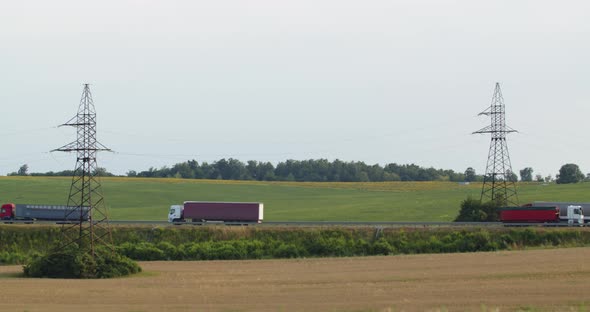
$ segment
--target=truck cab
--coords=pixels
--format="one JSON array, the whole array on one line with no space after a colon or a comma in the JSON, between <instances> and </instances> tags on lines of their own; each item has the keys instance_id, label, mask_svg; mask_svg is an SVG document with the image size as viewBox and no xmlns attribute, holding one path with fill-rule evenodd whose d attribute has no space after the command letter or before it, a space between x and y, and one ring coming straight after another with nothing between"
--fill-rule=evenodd
<instances>
[{"instance_id":1,"label":"truck cab","mask_svg":"<svg viewBox=\"0 0 590 312\"><path fill-rule=\"evenodd\" d=\"M577 225L583 226L584 222L584 218L583 209L581 206L573 205L569 205L567 208L567 219L568 225L579 224Z\"/></svg>"},{"instance_id":2,"label":"truck cab","mask_svg":"<svg viewBox=\"0 0 590 312\"><path fill-rule=\"evenodd\" d=\"M7 203L9 204L3 204L0 209L0 219L3 220L11 220L15 218L15 204L11 203Z\"/></svg>"},{"instance_id":3,"label":"truck cab","mask_svg":"<svg viewBox=\"0 0 590 312\"><path fill-rule=\"evenodd\" d=\"M183 206L181 205L172 205L169 212L168 219L169 222L179 222L183 221Z\"/></svg>"}]
</instances>

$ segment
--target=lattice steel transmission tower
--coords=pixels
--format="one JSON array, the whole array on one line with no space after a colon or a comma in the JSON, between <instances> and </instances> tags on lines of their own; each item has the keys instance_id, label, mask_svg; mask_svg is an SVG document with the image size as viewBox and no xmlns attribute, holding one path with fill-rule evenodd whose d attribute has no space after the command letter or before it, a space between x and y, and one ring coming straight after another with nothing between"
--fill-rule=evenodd
<instances>
[{"instance_id":1,"label":"lattice steel transmission tower","mask_svg":"<svg viewBox=\"0 0 590 312\"><path fill-rule=\"evenodd\" d=\"M72 179L65 216L65 220L76 220L63 226L62 231L64 235L64 240L58 248L63 249L76 243L78 248L95 256L95 249L97 245L112 246L112 238L110 230L108 217L100 182L97 175L97 168L96 156L99 151L111 151L96 140L96 113L90 89L88 84L84 84L84 88L78 110L77 115L61 126L71 126L77 128L77 140L53 151L72 152L77 153L77 160Z\"/></svg>"},{"instance_id":2,"label":"lattice steel transmission tower","mask_svg":"<svg viewBox=\"0 0 590 312\"><path fill-rule=\"evenodd\" d=\"M491 133L491 141L484 180L481 195L481 201L490 200L499 201L503 206L514 205L518 205L518 200L515 182L510 178L513 174L506 139L507 133L518 132L507 126L505 119L505 106L499 83L496 83L495 89L490 107L478 115L485 115L491 117L491 125L473 133L476 134Z\"/></svg>"}]
</instances>

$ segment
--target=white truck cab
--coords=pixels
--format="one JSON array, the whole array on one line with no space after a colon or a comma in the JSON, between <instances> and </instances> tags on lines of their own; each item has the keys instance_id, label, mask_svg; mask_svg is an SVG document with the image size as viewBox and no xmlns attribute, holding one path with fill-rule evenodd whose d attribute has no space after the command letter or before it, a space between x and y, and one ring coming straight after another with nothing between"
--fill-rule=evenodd
<instances>
[{"instance_id":1,"label":"white truck cab","mask_svg":"<svg viewBox=\"0 0 590 312\"><path fill-rule=\"evenodd\" d=\"M169 222L177 222L182 221L182 217L183 207L182 205L172 205L170 208L168 219Z\"/></svg>"},{"instance_id":2,"label":"white truck cab","mask_svg":"<svg viewBox=\"0 0 590 312\"><path fill-rule=\"evenodd\" d=\"M579 224L577 225L583 226L584 222L584 218L583 209L581 206L569 205L567 208L567 219L568 225Z\"/></svg>"}]
</instances>

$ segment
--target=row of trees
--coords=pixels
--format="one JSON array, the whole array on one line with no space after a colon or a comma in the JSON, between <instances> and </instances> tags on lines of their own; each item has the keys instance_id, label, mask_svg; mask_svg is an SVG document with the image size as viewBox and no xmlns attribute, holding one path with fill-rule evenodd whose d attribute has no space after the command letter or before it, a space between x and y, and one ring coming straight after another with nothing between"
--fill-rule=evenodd
<instances>
[{"instance_id":1,"label":"row of trees","mask_svg":"<svg viewBox=\"0 0 590 312\"><path fill-rule=\"evenodd\" d=\"M51 171L43 173L28 173L28 165L24 163L17 172L13 172L8 174L8 176L74 176L74 170L66 170L55 172ZM116 176L105 169L106 168L99 167L94 170L93 174L100 176Z\"/></svg>"},{"instance_id":2,"label":"row of trees","mask_svg":"<svg viewBox=\"0 0 590 312\"><path fill-rule=\"evenodd\" d=\"M152 168L146 171L137 172L132 170L125 174L130 177L168 177L192 179L256 180L263 181L302 181L325 182L369 182L392 181L441 181L466 182L483 181L483 175L477 175L475 170L471 167L467 168L464 173L460 173L448 170L421 167L415 164L403 165L393 163L382 166L377 164L369 165L362 162L346 162L339 160L329 161L325 159L299 161L294 159L278 163L276 167L271 162L260 162L251 160L244 163L236 159L230 158L216 161L212 163L203 162L199 164L195 159L176 164L172 167ZM585 180L590 180L590 174L584 176L576 164L565 164L560 169L555 181L560 184L567 183L575 183ZM28 174L28 165L24 164L16 171L8 175L57 176L73 176L73 170L66 170L57 172L35 173ZM527 166L520 171L520 180L526 182L533 181L533 169ZM553 182L552 176L543 177L537 173L534 181L541 182ZM104 168L99 168L93 173L102 176L114 176ZM514 173L509 173L508 179L515 182L519 177Z\"/></svg>"},{"instance_id":3,"label":"row of trees","mask_svg":"<svg viewBox=\"0 0 590 312\"><path fill-rule=\"evenodd\" d=\"M347 162L339 160L329 161L325 159L296 161L290 160L278 163L275 167L271 162L260 162L251 160L244 163L236 159L231 158L209 163L205 162L199 163L195 160L179 163L170 168L164 167L159 169L153 168L142 172L129 171L127 175L133 177L170 177L196 179L216 179L274 181L303 181L326 182L359 182L382 181L465 181L465 174L443 169L424 168L414 164L400 165L394 163L383 166L377 165L369 165L362 162Z\"/></svg>"},{"instance_id":4,"label":"row of trees","mask_svg":"<svg viewBox=\"0 0 590 312\"><path fill-rule=\"evenodd\" d=\"M167 177L193 179L253 180L266 181L303 181L326 182L419 181L452 181L457 182L466 181L465 173L458 173L451 170L424 168L414 164L400 165L393 163L385 166L364 164L364 162L348 162L337 160L331 162L325 159L296 161L290 160L278 163L275 167L271 162L260 162L251 160L244 163L236 159L229 159L223 159L210 163L204 162L200 163L195 160L191 160L176 164L172 167L152 168L148 170L137 172L133 170L126 173L127 177ZM10 173L9 175L54 176L73 176L73 170L66 170L57 172L35 173L28 173L28 167L25 163L17 172ZM468 172L470 181L483 180L481 176L476 175L474 169ZM114 176L103 168L97 168L94 173L103 176Z\"/></svg>"},{"instance_id":5,"label":"row of trees","mask_svg":"<svg viewBox=\"0 0 590 312\"><path fill-rule=\"evenodd\" d=\"M565 164L560 168L559 173L556 177L555 182L561 184L575 183L586 180L590 180L590 173L585 176L580 169L578 165L571 163L567 163L569 164ZM528 182L533 181L533 168L528 167L520 170L521 181ZM550 175L544 178L540 175L538 173L535 177L535 181L540 182L550 182L554 179Z\"/></svg>"}]
</instances>

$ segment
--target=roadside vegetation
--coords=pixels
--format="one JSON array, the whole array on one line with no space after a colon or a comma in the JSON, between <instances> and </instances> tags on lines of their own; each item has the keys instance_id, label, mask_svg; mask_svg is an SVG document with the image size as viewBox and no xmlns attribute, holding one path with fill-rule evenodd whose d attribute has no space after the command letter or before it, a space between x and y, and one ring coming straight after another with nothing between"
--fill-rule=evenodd
<instances>
[{"instance_id":1,"label":"roadside vegetation","mask_svg":"<svg viewBox=\"0 0 590 312\"><path fill-rule=\"evenodd\" d=\"M250 227L207 226L203 227L163 227L115 226L112 231L117 253L135 260L215 260L294 258L311 257L341 257L408 254L474 252L521 249L526 248L542 248L590 246L590 229L520 228L499 228L485 229L459 228L380 228L340 227L336 228ZM49 226L32 226L6 225L0 227L0 264L22 264L46 252L46 248L60 237L59 227Z\"/></svg>"}]
</instances>

